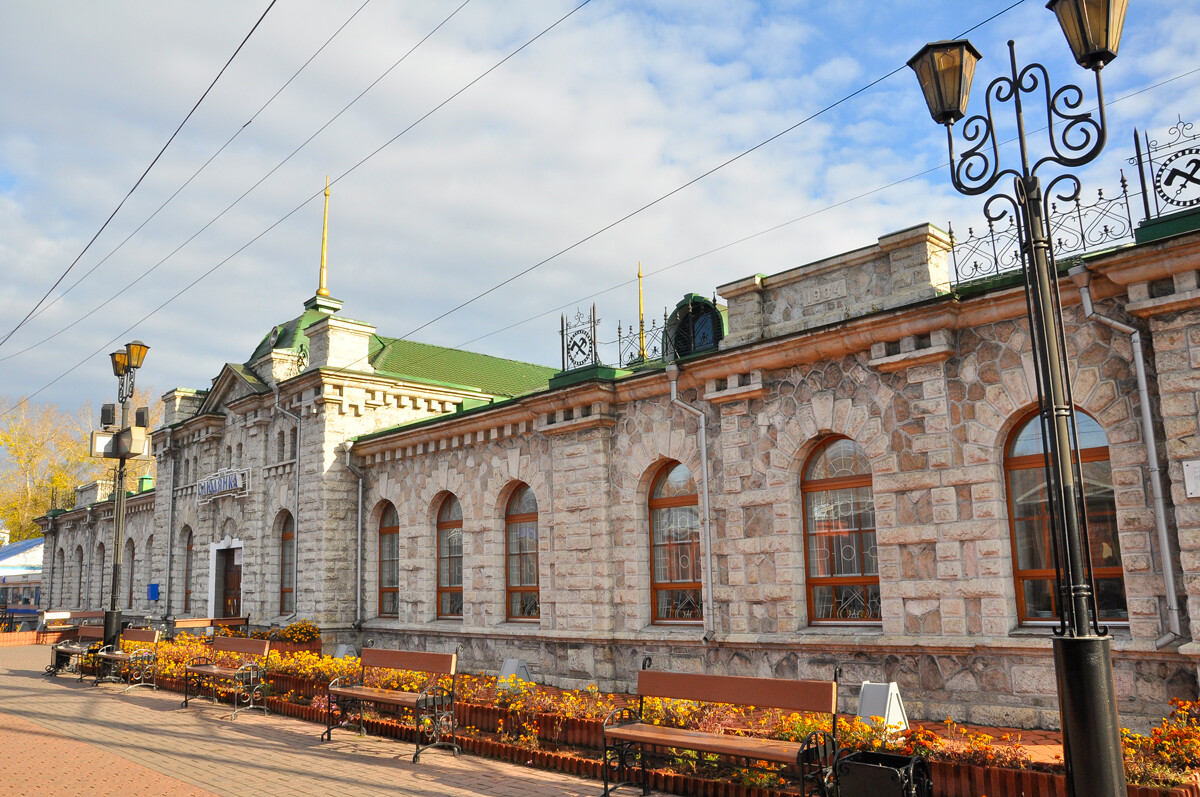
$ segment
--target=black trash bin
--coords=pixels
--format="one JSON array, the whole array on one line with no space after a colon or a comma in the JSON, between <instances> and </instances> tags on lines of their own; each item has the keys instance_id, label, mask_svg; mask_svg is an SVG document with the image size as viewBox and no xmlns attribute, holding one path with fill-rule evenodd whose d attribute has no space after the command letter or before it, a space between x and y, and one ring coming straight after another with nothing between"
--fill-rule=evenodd
<instances>
[{"instance_id":1,"label":"black trash bin","mask_svg":"<svg viewBox=\"0 0 1200 797\"><path fill-rule=\"evenodd\" d=\"M871 751L841 750L834 765L838 797L933 797L931 771L926 761L921 757Z\"/></svg>"}]
</instances>

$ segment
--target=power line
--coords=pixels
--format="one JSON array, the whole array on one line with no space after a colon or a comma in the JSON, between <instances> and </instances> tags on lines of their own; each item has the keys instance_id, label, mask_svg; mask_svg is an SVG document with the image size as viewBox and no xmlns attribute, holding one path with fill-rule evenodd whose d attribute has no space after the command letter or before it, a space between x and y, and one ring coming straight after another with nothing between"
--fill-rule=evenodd
<instances>
[{"instance_id":1,"label":"power line","mask_svg":"<svg viewBox=\"0 0 1200 797\"><path fill-rule=\"evenodd\" d=\"M949 162L944 161L938 165L876 187L734 240L645 273L643 277L651 277L790 226L890 189L945 168ZM631 278L486 333L456 345L460 349L490 337L516 328L594 299L605 294L636 283L636 278ZM1164 86L1200 72L1200 66L1108 101L1110 107L1133 97ZM1008 146L1016 141L1016 137L1000 142L1000 146ZM362 357L356 363L335 370L344 371L364 361ZM427 362L429 358L416 360L418 364ZM1029 132L1040 132L1044 126Z\"/></svg>"},{"instance_id":2,"label":"power line","mask_svg":"<svg viewBox=\"0 0 1200 797\"><path fill-rule=\"evenodd\" d=\"M182 295L281 224L301 209L314 198L323 194L324 188L306 198L294 208L219 262L197 277L191 282L139 319L51 381L36 391L20 399L17 403L1 412L0 415L5 415L22 405L30 399L41 393L84 364L94 356L100 353L120 339ZM339 181L360 167L386 147L461 94L519 53L548 33L592 1L584 0L574 8L510 53L422 116L339 176L334 182ZM421 40L423 41L428 38L431 33ZM111 297L105 304L112 301ZM451 15L457 13L458 8ZM445 20L438 27L445 24Z\"/></svg>"},{"instance_id":3,"label":"power line","mask_svg":"<svg viewBox=\"0 0 1200 797\"><path fill-rule=\"evenodd\" d=\"M581 245L638 214L764 146L888 79L905 68L901 65L844 97L704 173L586 237L497 284L465 302L427 322L401 337L406 338L464 307ZM578 6L494 65L362 159L334 180L334 184L356 170L400 137L516 55L585 6L591 1L584 0ZM303 200L300 204L224 259L205 272L149 313L112 339L104 346L32 395L36 395L51 386L79 366L146 320L275 228L322 192L317 192ZM1017 0L1008 6L962 32L959 39L1025 2L1025 0ZM228 211L228 208L166 257L171 256ZM233 203L235 204L255 187L257 183ZM134 280L134 284L149 273L148 271ZM149 270L152 271L168 258L164 259ZM291 155L274 168L279 168ZM115 295L107 301L116 299Z\"/></svg>"},{"instance_id":4,"label":"power line","mask_svg":"<svg viewBox=\"0 0 1200 797\"><path fill-rule=\"evenodd\" d=\"M0 347L9 340L32 316L52 292L57 288L110 223L131 195L136 190L216 84L277 1L272 0L268 6L201 96L142 174L78 255L22 320L0 340Z\"/></svg>"},{"instance_id":5,"label":"power line","mask_svg":"<svg viewBox=\"0 0 1200 797\"><path fill-rule=\"evenodd\" d=\"M326 129L384 78L462 10L471 0L464 0L461 4L340 110L215 216L161 259L111 295L104 301L56 332L17 352L1 358L0 362L25 353L46 343L64 333L101 310L151 274L222 218ZM306 198L298 206L250 241L252 243L298 210L313 198L316 194ZM335 184L345 176L347 172L333 180Z\"/></svg>"},{"instance_id":6,"label":"power line","mask_svg":"<svg viewBox=\"0 0 1200 797\"><path fill-rule=\"evenodd\" d=\"M47 384L0 414L7 414L27 400L41 393L84 364L93 356L125 335L169 304L181 295L243 251L299 210L312 199L323 193L320 191L305 199L302 203L213 267L201 275L156 308L92 353ZM723 250L825 212L880 192L933 172L946 166L944 162L937 166L864 192L804 215L759 231L744 237L679 261L651 272L646 276L652 276ZM458 346L464 346L546 316L579 302L587 300L619 288L632 284L633 280L627 280L575 301L530 317L489 333L479 336ZM421 118L422 120L502 64L587 4L591 0L586 0L569 13L516 50L508 56ZM1130 97L1146 92L1199 72L1200 68L1196 68L1122 96L1110 101L1110 106ZM898 67L885 75L810 117L810 119L847 100L899 72L904 67ZM421 121L417 121L379 148L361 160L336 179L340 180L345 177ZM963 32L959 37L963 36L1021 4L1024 0L1016 2ZM745 152L743 156L804 123L802 121ZM365 357L353 363L334 370L341 371L351 370L354 365L363 362ZM741 157L740 155L709 171L706 175ZM651 205L695 182L694 180L661 198ZM423 328L434 322L430 321L418 328ZM555 255L541 262L549 262ZM588 237L595 237L602 230ZM505 282L511 282L514 277ZM567 249L574 248L577 244ZM522 273L527 273L531 268Z\"/></svg>"},{"instance_id":7,"label":"power line","mask_svg":"<svg viewBox=\"0 0 1200 797\"><path fill-rule=\"evenodd\" d=\"M407 338L539 268L677 194L706 178L843 104L890 78L904 69L906 65L901 65L884 75L872 81L777 133L702 173L698 176L632 211L568 246L516 273L415 328L402 337ZM1025 2L1025 0L1017 0L1009 6L959 34L956 38L960 38Z\"/></svg>"},{"instance_id":8,"label":"power line","mask_svg":"<svg viewBox=\"0 0 1200 797\"><path fill-rule=\"evenodd\" d=\"M115 254L150 222L209 166L263 112L359 14L372 0L365 0L333 33L274 93L271 97L214 152L197 170L122 241L77 280L33 315L33 319L39 316L68 294ZM16 356L49 340L70 328L70 326L56 334L10 356ZM77 322L87 317L83 316Z\"/></svg>"}]
</instances>

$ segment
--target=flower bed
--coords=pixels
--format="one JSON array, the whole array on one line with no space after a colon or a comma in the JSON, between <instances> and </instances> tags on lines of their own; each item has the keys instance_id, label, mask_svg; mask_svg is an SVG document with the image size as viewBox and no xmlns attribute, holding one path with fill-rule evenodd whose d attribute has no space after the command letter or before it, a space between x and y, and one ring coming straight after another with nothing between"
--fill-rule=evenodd
<instances>
[{"instance_id":1,"label":"flower bed","mask_svg":"<svg viewBox=\"0 0 1200 797\"><path fill-rule=\"evenodd\" d=\"M613 708L631 703L637 698L588 690L559 690L513 679L498 682L493 677L461 674L457 685L456 716L462 748L481 755L598 778L603 744L603 719ZM839 718L839 743L852 748L921 756L930 762L937 797L1020 794L1026 797L1054 797L1066 793L1061 764L1034 764L1016 736L998 738L967 730L947 719L943 733L920 727L901 732L873 722L843 716ZM1200 784L1192 772L1200 763L1200 703L1171 700L1172 713L1147 736L1122 731L1130 797L1200 797ZM645 700L645 721L669 726L797 740L818 729L829 730L829 717L675 700ZM311 651L287 654L272 650L265 663L266 679L273 687L267 706L277 713L324 724L327 686L332 678L360 672L357 658L332 659ZM652 773L652 787L672 793L765 797L790 794L776 789L781 780L768 770L737 769L715 757L680 754L672 766ZM184 636L159 646L160 686L182 691L181 670L189 658L209 651L204 640ZM367 712L363 721L371 734L415 741L417 730L405 713ZM424 674L385 670L373 675L372 685L413 691L424 681Z\"/></svg>"}]
</instances>

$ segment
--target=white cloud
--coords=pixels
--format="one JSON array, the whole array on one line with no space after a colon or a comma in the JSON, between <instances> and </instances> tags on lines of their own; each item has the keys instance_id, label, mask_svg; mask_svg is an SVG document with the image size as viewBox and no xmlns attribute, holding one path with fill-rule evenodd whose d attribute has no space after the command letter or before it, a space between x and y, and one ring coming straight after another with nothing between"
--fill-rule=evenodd
<instances>
[{"instance_id":1,"label":"white cloud","mask_svg":"<svg viewBox=\"0 0 1200 797\"><path fill-rule=\"evenodd\" d=\"M372 322L386 335L404 335L478 292L544 259L896 68L926 40L949 37L996 12L996 3L894 0L843 2L641 2L596 0L341 180L333 187L329 248L332 292L346 302L344 314ZM648 273L796 218L802 221L647 278L647 308L672 307L682 294L869 244L882 234L920 222L978 224L980 203L955 196L942 170L828 211L829 205L918 173L945 159L945 137L929 120L911 74L906 70L420 333L420 339L452 346L632 279L640 259ZM227 2L7 4L0 48L0 94L0 266L6 275L0 314L16 323L73 259L166 140L266 6ZM159 387L205 387L224 361L244 359L272 324L295 315L316 287L324 175L338 177L575 4L473 1L358 102L221 219L100 311L33 352L3 361L3 394L39 389L90 353L138 336L153 346L142 378ZM374 0L186 190L93 274L0 349L3 358L61 329L158 263L274 167L455 8L459 0L412 4ZM144 183L65 284L91 269L173 192L264 103L358 6L310 2L277 5ZM1120 59L1104 72L1111 99L1178 73L1197 62L1195 10L1150 0L1131 9ZM1042 3L1027 2L970 35L985 55L976 92L1005 67L1004 40L1017 38L1020 57L1043 57L1055 77L1085 82ZM1196 117L1200 95L1195 77L1112 106L1114 141L1098 166L1106 182L1122 165L1129 127ZM490 353L557 364L557 312L474 345ZM64 406L111 400L112 379L102 352L42 394ZM610 339L617 320L634 321L636 290L626 286L596 299ZM131 332L128 326L227 257L228 263Z\"/></svg>"}]
</instances>

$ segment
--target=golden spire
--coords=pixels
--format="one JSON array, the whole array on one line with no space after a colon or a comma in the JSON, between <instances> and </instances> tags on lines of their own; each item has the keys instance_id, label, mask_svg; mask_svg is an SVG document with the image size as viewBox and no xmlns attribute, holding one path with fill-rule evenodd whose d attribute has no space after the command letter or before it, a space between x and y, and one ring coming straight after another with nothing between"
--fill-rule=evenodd
<instances>
[{"instance_id":1,"label":"golden spire","mask_svg":"<svg viewBox=\"0 0 1200 797\"><path fill-rule=\"evenodd\" d=\"M642 282L643 276L641 264L639 260L638 267L639 309L639 357L644 361L647 357L645 342L644 313L643 288Z\"/></svg>"},{"instance_id":2,"label":"golden spire","mask_svg":"<svg viewBox=\"0 0 1200 797\"><path fill-rule=\"evenodd\" d=\"M317 296L326 297L330 296L327 286L327 254L328 220L329 198L330 194L329 185L329 178L327 174L326 185L324 193L325 198L324 203L324 217L320 264L319 287L316 293Z\"/></svg>"}]
</instances>

